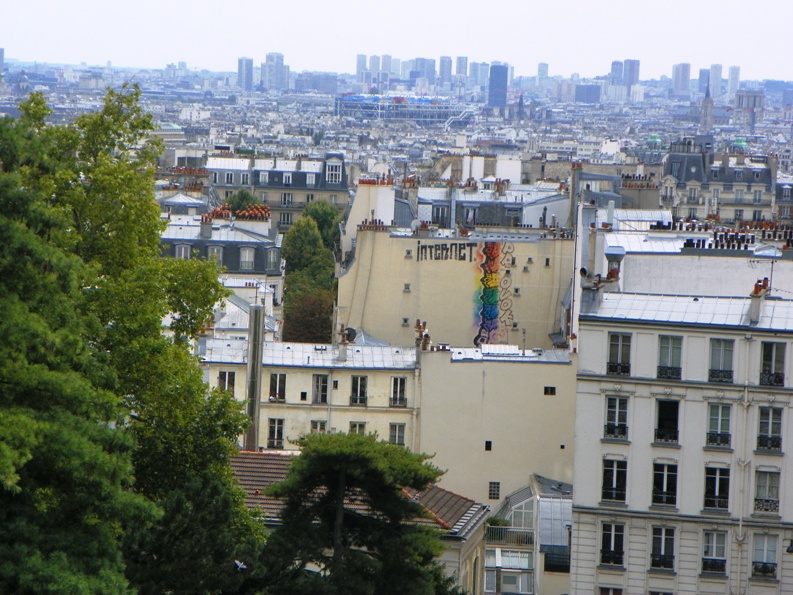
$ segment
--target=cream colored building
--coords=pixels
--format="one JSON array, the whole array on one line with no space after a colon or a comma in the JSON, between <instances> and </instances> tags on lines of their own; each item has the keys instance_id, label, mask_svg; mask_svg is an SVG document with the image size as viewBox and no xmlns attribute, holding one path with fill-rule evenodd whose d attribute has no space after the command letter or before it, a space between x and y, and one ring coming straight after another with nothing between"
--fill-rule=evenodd
<instances>
[{"instance_id":1,"label":"cream colored building","mask_svg":"<svg viewBox=\"0 0 793 595\"><path fill-rule=\"evenodd\" d=\"M341 273L339 279L337 321L349 327L362 328L371 335L395 345L410 345L414 339L413 326L417 318L430 324L433 342L455 345L506 344L545 348L553 347L549 335L558 330L563 312L561 304L574 271L572 239L554 237L555 232L514 228L462 235L449 230L420 229L415 234L386 225L359 225L354 258Z\"/></svg>"}]
</instances>

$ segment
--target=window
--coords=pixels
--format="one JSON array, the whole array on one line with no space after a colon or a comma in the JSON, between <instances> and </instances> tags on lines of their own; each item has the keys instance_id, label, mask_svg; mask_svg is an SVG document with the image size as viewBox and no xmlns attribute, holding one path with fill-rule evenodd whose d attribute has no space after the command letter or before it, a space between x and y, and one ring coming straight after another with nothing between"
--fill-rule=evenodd
<instances>
[{"instance_id":1,"label":"window","mask_svg":"<svg viewBox=\"0 0 793 595\"><path fill-rule=\"evenodd\" d=\"M306 176L306 184L307 186L311 186L315 185L316 181L316 175L313 173L307 173ZM313 200L313 195L308 195L311 196Z\"/></svg>"},{"instance_id":2,"label":"window","mask_svg":"<svg viewBox=\"0 0 793 595\"><path fill-rule=\"evenodd\" d=\"M212 182L213 184L217 184L218 182L218 172L212 172Z\"/></svg>"},{"instance_id":3,"label":"window","mask_svg":"<svg viewBox=\"0 0 793 595\"><path fill-rule=\"evenodd\" d=\"M713 188L711 191L711 196L714 201L718 200L720 196L720 189L718 188ZM713 176L716 177L718 176Z\"/></svg>"},{"instance_id":4,"label":"window","mask_svg":"<svg viewBox=\"0 0 793 595\"><path fill-rule=\"evenodd\" d=\"M267 264L266 266L268 270L272 270L276 269L280 267L280 254L278 248L272 248L267 250L266 254L267 260Z\"/></svg>"},{"instance_id":5,"label":"window","mask_svg":"<svg viewBox=\"0 0 793 595\"><path fill-rule=\"evenodd\" d=\"M240 270L253 270L254 268L255 249L248 247L240 248Z\"/></svg>"},{"instance_id":6,"label":"window","mask_svg":"<svg viewBox=\"0 0 793 595\"><path fill-rule=\"evenodd\" d=\"M666 443L677 443L679 434L678 426L680 401L675 400L657 400L657 426L655 432L655 441Z\"/></svg>"},{"instance_id":7,"label":"window","mask_svg":"<svg viewBox=\"0 0 793 595\"><path fill-rule=\"evenodd\" d=\"M406 391L407 377L391 377L391 393L389 405L392 407L406 407L407 402L406 397Z\"/></svg>"},{"instance_id":8,"label":"window","mask_svg":"<svg viewBox=\"0 0 793 595\"><path fill-rule=\"evenodd\" d=\"M390 423L389 426L389 443L394 444L405 446L405 423Z\"/></svg>"},{"instance_id":9,"label":"window","mask_svg":"<svg viewBox=\"0 0 793 595\"><path fill-rule=\"evenodd\" d=\"M713 467L706 467L705 487L704 508L727 510L729 503L729 488L730 472L729 468Z\"/></svg>"},{"instance_id":10,"label":"window","mask_svg":"<svg viewBox=\"0 0 793 595\"><path fill-rule=\"evenodd\" d=\"M780 476L779 472L759 470L756 473L756 484L755 503L754 508L755 512L760 512L779 513L779 494Z\"/></svg>"},{"instance_id":11,"label":"window","mask_svg":"<svg viewBox=\"0 0 793 595\"><path fill-rule=\"evenodd\" d=\"M411 290L410 283L405 283L404 285L403 292L407 293L411 292Z\"/></svg>"},{"instance_id":12,"label":"window","mask_svg":"<svg viewBox=\"0 0 793 595\"><path fill-rule=\"evenodd\" d=\"M614 375L630 375L630 358L631 334L609 333L609 357L607 365L607 374Z\"/></svg>"},{"instance_id":13,"label":"window","mask_svg":"<svg viewBox=\"0 0 793 595\"><path fill-rule=\"evenodd\" d=\"M324 374L313 374L312 391L312 403L317 404L324 404L328 402L328 375Z\"/></svg>"},{"instance_id":14,"label":"window","mask_svg":"<svg viewBox=\"0 0 793 595\"><path fill-rule=\"evenodd\" d=\"M225 177L225 183L229 185L233 184L233 172L226 172Z\"/></svg>"},{"instance_id":15,"label":"window","mask_svg":"<svg viewBox=\"0 0 793 595\"><path fill-rule=\"evenodd\" d=\"M758 413L759 419L759 424L757 446L758 450L782 451L782 408L776 407L759 407Z\"/></svg>"},{"instance_id":16,"label":"window","mask_svg":"<svg viewBox=\"0 0 793 595\"><path fill-rule=\"evenodd\" d=\"M292 223L292 212L281 212L279 215L279 225L284 226L290 226Z\"/></svg>"},{"instance_id":17,"label":"window","mask_svg":"<svg viewBox=\"0 0 793 595\"><path fill-rule=\"evenodd\" d=\"M342 180L342 165L339 163L328 163L326 166L326 182L330 184L340 184Z\"/></svg>"},{"instance_id":18,"label":"window","mask_svg":"<svg viewBox=\"0 0 793 595\"><path fill-rule=\"evenodd\" d=\"M681 379L681 365L682 337L672 336L659 336L659 356L657 374L658 379Z\"/></svg>"},{"instance_id":19,"label":"window","mask_svg":"<svg viewBox=\"0 0 793 595\"><path fill-rule=\"evenodd\" d=\"M623 595L623 589L619 588L609 588L599 587L599 595Z\"/></svg>"},{"instance_id":20,"label":"window","mask_svg":"<svg viewBox=\"0 0 793 595\"><path fill-rule=\"evenodd\" d=\"M689 208L688 211L688 219L697 219L698 215L698 212L696 208Z\"/></svg>"},{"instance_id":21,"label":"window","mask_svg":"<svg viewBox=\"0 0 793 595\"><path fill-rule=\"evenodd\" d=\"M326 420L311 420L311 433L326 433Z\"/></svg>"},{"instance_id":22,"label":"window","mask_svg":"<svg viewBox=\"0 0 793 595\"><path fill-rule=\"evenodd\" d=\"M726 574L726 533L719 531L705 531L703 535L703 546L702 573L706 572Z\"/></svg>"},{"instance_id":23,"label":"window","mask_svg":"<svg viewBox=\"0 0 793 595\"><path fill-rule=\"evenodd\" d=\"M738 203L742 203L744 199L744 190L740 189L736 189L735 192L735 202Z\"/></svg>"},{"instance_id":24,"label":"window","mask_svg":"<svg viewBox=\"0 0 793 595\"><path fill-rule=\"evenodd\" d=\"M249 173L245 172L241 174L241 185L249 185Z\"/></svg>"},{"instance_id":25,"label":"window","mask_svg":"<svg viewBox=\"0 0 793 595\"><path fill-rule=\"evenodd\" d=\"M293 196L291 192L286 192L281 194L281 200L280 202L281 206L291 206L293 201Z\"/></svg>"},{"instance_id":26,"label":"window","mask_svg":"<svg viewBox=\"0 0 793 595\"><path fill-rule=\"evenodd\" d=\"M234 392L235 382L235 371L220 371L218 377L218 388L223 391Z\"/></svg>"},{"instance_id":27,"label":"window","mask_svg":"<svg viewBox=\"0 0 793 595\"><path fill-rule=\"evenodd\" d=\"M761 533L754 534L754 542L752 562L752 577L757 578L776 578L777 560L777 546L778 536L776 535Z\"/></svg>"},{"instance_id":28,"label":"window","mask_svg":"<svg viewBox=\"0 0 793 595\"><path fill-rule=\"evenodd\" d=\"M292 182L292 174L290 173L284 173L283 176L283 184L286 186L290 186Z\"/></svg>"},{"instance_id":29,"label":"window","mask_svg":"<svg viewBox=\"0 0 793 595\"><path fill-rule=\"evenodd\" d=\"M448 207L444 206L439 206L437 205L432 207L431 223L438 225L445 225L447 221L448 213Z\"/></svg>"},{"instance_id":30,"label":"window","mask_svg":"<svg viewBox=\"0 0 793 595\"><path fill-rule=\"evenodd\" d=\"M360 434L362 435L366 433L366 422L352 421L350 423L349 434Z\"/></svg>"},{"instance_id":31,"label":"window","mask_svg":"<svg viewBox=\"0 0 793 595\"><path fill-rule=\"evenodd\" d=\"M367 376L352 376L352 388L350 400L350 405L361 406L365 406L367 403Z\"/></svg>"},{"instance_id":32,"label":"window","mask_svg":"<svg viewBox=\"0 0 793 595\"><path fill-rule=\"evenodd\" d=\"M710 358L709 381L721 383L733 383L733 357L734 341L730 339L710 339Z\"/></svg>"},{"instance_id":33,"label":"window","mask_svg":"<svg viewBox=\"0 0 793 595\"><path fill-rule=\"evenodd\" d=\"M269 176L267 171L260 171L259 174L259 183L262 184L267 184L269 180Z\"/></svg>"},{"instance_id":34,"label":"window","mask_svg":"<svg viewBox=\"0 0 793 595\"><path fill-rule=\"evenodd\" d=\"M556 387L554 386L545 386L544 389L544 395L548 395L551 396L556 395Z\"/></svg>"},{"instance_id":35,"label":"window","mask_svg":"<svg viewBox=\"0 0 793 595\"><path fill-rule=\"evenodd\" d=\"M762 210L753 210L752 213L752 220L755 221L761 221L764 219Z\"/></svg>"},{"instance_id":36,"label":"window","mask_svg":"<svg viewBox=\"0 0 793 595\"><path fill-rule=\"evenodd\" d=\"M791 188L789 187L784 187L782 191L782 198L788 201L791 197Z\"/></svg>"},{"instance_id":37,"label":"window","mask_svg":"<svg viewBox=\"0 0 793 595\"><path fill-rule=\"evenodd\" d=\"M756 204L760 204L762 201L762 191L760 190L757 190L753 191L753 202Z\"/></svg>"},{"instance_id":38,"label":"window","mask_svg":"<svg viewBox=\"0 0 793 595\"><path fill-rule=\"evenodd\" d=\"M500 482L494 482L490 481L488 487L488 498L492 500L496 500L500 499Z\"/></svg>"},{"instance_id":39,"label":"window","mask_svg":"<svg viewBox=\"0 0 793 595\"><path fill-rule=\"evenodd\" d=\"M762 360L760 378L760 385L769 386L784 386L785 343L772 342L762 342Z\"/></svg>"},{"instance_id":40,"label":"window","mask_svg":"<svg viewBox=\"0 0 793 595\"><path fill-rule=\"evenodd\" d=\"M624 562L624 525L613 523L603 523L601 535L601 550L600 563L606 565L611 565L622 566Z\"/></svg>"},{"instance_id":41,"label":"window","mask_svg":"<svg viewBox=\"0 0 793 595\"><path fill-rule=\"evenodd\" d=\"M743 171L741 170L735 170L736 181L737 180L742 180L743 178Z\"/></svg>"},{"instance_id":42,"label":"window","mask_svg":"<svg viewBox=\"0 0 793 595\"><path fill-rule=\"evenodd\" d=\"M502 570L501 579L501 588L503 593L532 593L532 586L531 573L527 572L511 572ZM524 553L528 555L528 551Z\"/></svg>"},{"instance_id":43,"label":"window","mask_svg":"<svg viewBox=\"0 0 793 595\"><path fill-rule=\"evenodd\" d=\"M697 188L693 187L689 188L688 189L688 202L691 203L697 203Z\"/></svg>"},{"instance_id":44,"label":"window","mask_svg":"<svg viewBox=\"0 0 793 595\"><path fill-rule=\"evenodd\" d=\"M731 405L719 404L709 404L709 411L708 430L705 443L709 446L729 447L731 443L730 425L731 409Z\"/></svg>"},{"instance_id":45,"label":"window","mask_svg":"<svg viewBox=\"0 0 793 595\"><path fill-rule=\"evenodd\" d=\"M609 501L625 502L626 498L626 486L627 462L623 460L604 460L603 465L603 473L602 500Z\"/></svg>"},{"instance_id":46,"label":"window","mask_svg":"<svg viewBox=\"0 0 793 595\"><path fill-rule=\"evenodd\" d=\"M269 418L268 423L268 448L281 449L283 448L283 431L284 419L279 419Z\"/></svg>"},{"instance_id":47,"label":"window","mask_svg":"<svg viewBox=\"0 0 793 595\"><path fill-rule=\"evenodd\" d=\"M742 221L744 217L744 210L742 209L735 209L734 215L734 219L737 221Z\"/></svg>"},{"instance_id":48,"label":"window","mask_svg":"<svg viewBox=\"0 0 793 595\"><path fill-rule=\"evenodd\" d=\"M527 500L513 507L508 517L510 521L510 526L514 528L531 529L534 527L534 507L533 500Z\"/></svg>"},{"instance_id":49,"label":"window","mask_svg":"<svg viewBox=\"0 0 793 595\"><path fill-rule=\"evenodd\" d=\"M179 259L190 259L192 250L191 251L191 246L187 245L175 245L175 257Z\"/></svg>"},{"instance_id":50,"label":"window","mask_svg":"<svg viewBox=\"0 0 793 595\"><path fill-rule=\"evenodd\" d=\"M270 373L270 381L269 398L270 402L285 402L286 382L286 374L282 373Z\"/></svg>"},{"instance_id":51,"label":"window","mask_svg":"<svg viewBox=\"0 0 793 595\"><path fill-rule=\"evenodd\" d=\"M652 547L651 556L651 567L662 569L674 569L674 528L670 527L653 527Z\"/></svg>"},{"instance_id":52,"label":"window","mask_svg":"<svg viewBox=\"0 0 793 595\"><path fill-rule=\"evenodd\" d=\"M628 435L627 415L628 401L628 397L620 397L610 396L606 398L606 422L604 432L604 437L611 438L627 439Z\"/></svg>"},{"instance_id":53,"label":"window","mask_svg":"<svg viewBox=\"0 0 793 595\"><path fill-rule=\"evenodd\" d=\"M676 506L677 478L677 464L672 464L654 463L654 474L652 496L652 503L656 505L661 505Z\"/></svg>"},{"instance_id":54,"label":"window","mask_svg":"<svg viewBox=\"0 0 793 595\"><path fill-rule=\"evenodd\" d=\"M336 204L338 199L337 195L336 194L332 194L329 196L329 200L331 204Z\"/></svg>"},{"instance_id":55,"label":"window","mask_svg":"<svg viewBox=\"0 0 793 595\"><path fill-rule=\"evenodd\" d=\"M208 246L208 260L214 260L219 263L222 263L223 249L221 246Z\"/></svg>"},{"instance_id":56,"label":"window","mask_svg":"<svg viewBox=\"0 0 793 595\"><path fill-rule=\"evenodd\" d=\"M309 204L315 201L315 197L313 193L309 193L307 194L306 195L306 203Z\"/></svg>"}]
</instances>

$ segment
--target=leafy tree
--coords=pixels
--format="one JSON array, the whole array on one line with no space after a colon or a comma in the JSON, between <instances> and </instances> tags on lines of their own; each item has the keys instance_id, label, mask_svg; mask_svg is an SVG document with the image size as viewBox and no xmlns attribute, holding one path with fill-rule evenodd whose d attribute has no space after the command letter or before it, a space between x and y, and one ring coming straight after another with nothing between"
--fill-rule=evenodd
<instances>
[{"instance_id":1,"label":"leafy tree","mask_svg":"<svg viewBox=\"0 0 793 595\"><path fill-rule=\"evenodd\" d=\"M251 193L247 190L243 189L229 197L228 203L232 214L236 214L237 212L245 210L248 207L260 203L260 201Z\"/></svg>"},{"instance_id":2,"label":"leafy tree","mask_svg":"<svg viewBox=\"0 0 793 595\"><path fill-rule=\"evenodd\" d=\"M301 455L292 462L287 479L269 488L268 493L285 501L281 516L282 523L268 543L268 551L277 548L280 568L273 568L273 575L282 578L275 591L288 593L291 585L311 580L322 584L317 592L377 595L391 593L432 594L440 584L435 559L442 550L439 532L413 520L427 514L422 507L405 496L403 489L421 490L437 480L443 472L428 462L429 455L412 453L403 447L379 441L375 435L341 434L311 434L300 439ZM320 576L307 579L302 572L311 563L320 569Z\"/></svg>"},{"instance_id":3,"label":"leafy tree","mask_svg":"<svg viewBox=\"0 0 793 595\"><path fill-rule=\"evenodd\" d=\"M340 237L339 223L340 219L340 214L337 208L327 201L315 201L306 206L302 216L312 218L316 223L324 244L332 252L336 251L338 242Z\"/></svg>"},{"instance_id":4,"label":"leafy tree","mask_svg":"<svg viewBox=\"0 0 793 595\"><path fill-rule=\"evenodd\" d=\"M333 266L332 252L325 246L316 220L311 217L303 216L294 223L285 236L282 245L282 255L286 262L286 273L296 272L316 265L318 260L332 270Z\"/></svg>"}]
</instances>

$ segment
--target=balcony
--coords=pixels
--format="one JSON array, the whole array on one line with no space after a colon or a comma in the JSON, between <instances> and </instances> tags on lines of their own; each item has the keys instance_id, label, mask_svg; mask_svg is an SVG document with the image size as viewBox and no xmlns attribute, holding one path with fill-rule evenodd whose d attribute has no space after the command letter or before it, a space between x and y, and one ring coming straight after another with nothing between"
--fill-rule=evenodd
<instances>
[{"instance_id":1,"label":"balcony","mask_svg":"<svg viewBox=\"0 0 793 595\"><path fill-rule=\"evenodd\" d=\"M726 510L728 509L729 502L727 497L719 496L706 495L704 499L704 508Z\"/></svg>"},{"instance_id":2,"label":"balcony","mask_svg":"<svg viewBox=\"0 0 793 595\"><path fill-rule=\"evenodd\" d=\"M777 563L761 562L752 562L752 578L776 579L777 575Z\"/></svg>"},{"instance_id":3,"label":"balcony","mask_svg":"<svg viewBox=\"0 0 793 595\"><path fill-rule=\"evenodd\" d=\"M604 429L604 437L625 440L627 440L628 436L628 426L625 424L605 424Z\"/></svg>"},{"instance_id":4,"label":"balcony","mask_svg":"<svg viewBox=\"0 0 793 595\"><path fill-rule=\"evenodd\" d=\"M600 563L606 565L623 566L624 562L624 552L616 550L601 550Z\"/></svg>"},{"instance_id":5,"label":"balcony","mask_svg":"<svg viewBox=\"0 0 793 595\"><path fill-rule=\"evenodd\" d=\"M667 491L653 490L652 495L652 504L656 505L675 506L676 504L676 492L672 491Z\"/></svg>"},{"instance_id":6,"label":"balcony","mask_svg":"<svg viewBox=\"0 0 793 595\"><path fill-rule=\"evenodd\" d=\"M708 376L708 381L715 383L733 383L733 370L724 370L710 369Z\"/></svg>"},{"instance_id":7,"label":"balcony","mask_svg":"<svg viewBox=\"0 0 793 595\"><path fill-rule=\"evenodd\" d=\"M723 447L730 447L731 443L731 433L715 432L708 432L706 436L706 446Z\"/></svg>"},{"instance_id":8,"label":"balcony","mask_svg":"<svg viewBox=\"0 0 793 595\"><path fill-rule=\"evenodd\" d=\"M668 569L670 570L674 568L674 555L658 554L651 554L651 568L664 569Z\"/></svg>"},{"instance_id":9,"label":"balcony","mask_svg":"<svg viewBox=\"0 0 793 595\"><path fill-rule=\"evenodd\" d=\"M610 501L625 502L626 498L626 492L625 488L612 488L604 487L602 490L602 501Z\"/></svg>"},{"instance_id":10,"label":"balcony","mask_svg":"<svg viewBox=\"0 0 793 595\"><path fill-rule=\"evenodd\" d=\"M779 500L775 499L771 499L755 498L754 505L754 511L764 513L779 513Z\"/></svg>"},{"instance_id":11,"label":"balcony","mask_svg":"<svg viewBox=\"0 0 793 595\"><path fill-rule=\"evenodd\" d=\"M530 529L496 526L486 526L486 541L492 544L515 545L534 545L534 531Z\"/></svg>"},{"instance_id":12,"label":"balcony","mask_svg":"<svg viewBox=\"0 0 793 595\"><path fill-rule=\"evenodd\" d=\"M389 401L389 407L407 407L407 401L406 397L392 396Z\"/></svg>"},{"instance_id":13,"label":"balcony","mask_svg":"<svg viewBox=\"0 0 793 595\"><path fill-rule=\"evenodd\" d=\"M711 573L726 574L726 559L706 558L702 558L702 573Z\"/></svg>"},{"instance_id":14,"label":"balcony","mask_svg":"<svg viewBox=\"0 0 793 595\"><path fill-rule=\"evenodd\" d=\"M759 435L757 439L757 449L767 451L781 452L782 448L782 435Z\"/></svg>"},{"instance_id":15,"label":"balcony","mask_svg":"<svg viewBox=\"0 0 793 595\"><path fill-rule=\"evenodd\" d=\"M784 386L784 373L780 372L760 372L760 385L765 386L776 386L780 387Z\"/></svg>"},{"instance_id":16,"label":"balcony","mask_svg":"<svg viewBox=\"0 0 793 595\"><path fill-rule=\"evenodd\" d=\"M672 443L678 443L679 431L676 429L661 429L659 428L655 430L655 442Z\"/></svg>"},{"instance_id":17,"label":"balcony","mask_svg":"<svg viewBox=\"0 0 793 595\"><path fill-rule=\"evenodd\" d=\"M607 375L630 376L630 363L620 363L608 362L607 365Z\"/></svg>"},{"instance_id":18,"label":"balcony","mask_svg":"<svg viewBox=\"0 0 793 595\"><path fill-rule=\"evenodd\" d=\"M680 380L682 376L682 367L657 366L657 378L661 379Z\"/></svg>"},{"instance_id":19,"label":"balcony","mask_svg":"<svg viewBox=\"0 0 793 595\"><path fill-rule=\"evenodd\" d=\"M358 395L354 394L350 396L350 406L367 406L367 395Z\"/></svg>"}]
</instances>

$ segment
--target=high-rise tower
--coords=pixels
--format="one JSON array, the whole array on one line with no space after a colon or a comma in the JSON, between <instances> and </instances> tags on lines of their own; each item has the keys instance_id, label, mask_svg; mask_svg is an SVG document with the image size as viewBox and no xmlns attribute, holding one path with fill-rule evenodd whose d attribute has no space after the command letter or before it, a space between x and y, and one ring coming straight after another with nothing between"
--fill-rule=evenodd
<instances>
[{"instance_id":1,"label":"high-rise tower","mask_svg":"<svg viewBox=\"0 0 793 595\"><path fill-rule=\"evenodd\" d=\"M690 84L690 64L686 63L681 63L673 65L673 95L676 97L688 97Z\"/></svg>"},{"instance_id":2,"label":"high-rise tower","mask_svg":"<svg viewBox=\"0 0 793 595\"><path fill-rule=\"evenodd\" d=\"M488 106L499 108L503 111L506 107L507 101L507 94L509 71L509 67L504 64L492 64L489 69L488 100Z\"/></svg>"},{"instance_id":3,"label":"high-rise tower","mask_svg":"<svg viewBox=\"0 0 793 595\"><path fill-rule=\"evenodd\" d=\"M624 66L622 61L612 61L611 66L610 72L610 76L611 84L616 85L623 85Z\"/></svg>"},{"instance_id":4,"label":"high-rise tower","mask_svg":"<svg viewBox=\"0 0 793 595\"><path fill-rule=\"evenodd\" d=\"M632 86L638 84L640 75L640 60L628 59L623 61L623 85L628 87L629 93Z\"/></svg>"},{"instance_id":5,"label":"high-rise tower","mask_svg":"<svg viewBox=\"0 0 793 595\"><path fill-rule=\"evenodd\" d=\"M456 62L456 67L455 74L459 75L468 76L468 58L465 56L458 56Z\"/></svg>"},{"instance_id":6,"label":"high-rise tower","mask_svg":"<svg viewBox=\"0 0 793 595\"><path fill-rule=\"evenodd\" d=\"M740 86L740 66L732 66L729 68L728 83L727 92L730 97L734 97Z\"/></svg>"},{"instance_id":7,"label":"high-rise tower","mask_svg":"<svg viewBox=\"0 0 793 595\"><path fill-rule=\"evenodd\" d=\"M237 83L239 87L246 91L249 91L253 89L253 58L242 57L238 59L238 76Z\"/></svg>"},{"instance_id":8,"label":"high-rise tower","mask_svg":"<svg viewBox=\"0 0 793 595\"><path fill-rule=\"evenodd\" d=\"M439 63L439 78L441 84L451 83L452 75L452 58L449 56L441 56Z\"/></svg>"},{"instance_id":9,"label":"high-rise tower","mask_svg":"<svg viewBox=\"0 0 793 595\"><path fill-rule=\"evenodd\" d=\"M722 96L722 64L713 64L710 68L709 82L710 92L711 96L716 100Z\"/></svg>"}]
</instances>

